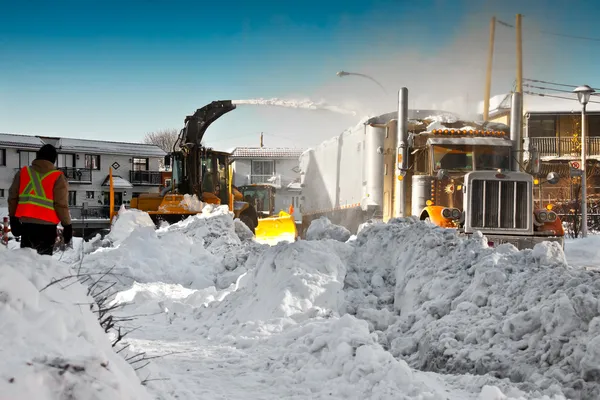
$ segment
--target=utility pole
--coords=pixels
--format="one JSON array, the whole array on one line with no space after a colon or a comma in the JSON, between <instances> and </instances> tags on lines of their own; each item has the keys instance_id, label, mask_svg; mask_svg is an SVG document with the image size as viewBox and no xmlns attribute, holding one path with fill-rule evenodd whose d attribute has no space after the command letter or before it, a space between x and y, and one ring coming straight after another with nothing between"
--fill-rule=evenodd
<instances>
[{"instance_id":1,"label":"utility pole","mask_svg":"<svg viewBox=\"0 0 600 400\"><path fill-rule=\"evenodd\" d=\"M496 20L495 16L492 17L490 22L489 43L488 55L486 75L486 83L484 96L483 119L484 121L488 121L489 117L489 112L491 92L492 75L493 55L494 50L495 24Z\"/></svg>"}]
</instances>

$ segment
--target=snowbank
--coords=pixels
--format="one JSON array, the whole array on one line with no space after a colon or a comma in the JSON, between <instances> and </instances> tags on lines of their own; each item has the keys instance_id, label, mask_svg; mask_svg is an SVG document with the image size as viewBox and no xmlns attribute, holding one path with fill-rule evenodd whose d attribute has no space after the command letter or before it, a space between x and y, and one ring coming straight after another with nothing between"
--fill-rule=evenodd
<instances>
[{"instance_id":1,"label":"snowbank","mask_svg":"<svg viewBox=\"0 0 600 400\"><path fill-rule=\"evenodd\" d=\"M202 213L190 217L178 223L156 230L147 213L136 210L121 210L108 238L110 242L117 244L117 247L104 247L84 256L82 266L87 271L109 271L119 279L119 288L124 289L129 287L135 282L144 283L155 282L179 284L189 288L200 289L215 286L220 289L228 287L246 270L243 266L250 254L261 250L261 246L249 240L242 241L236 233L236 228L232 217L226 207L213 208L210 204L204 208Z\"/></svg>"},{"instance_id":2,"label":"snowbank","mask_svg":"<svg viewBox=\"0 0 600 400\"><path fill-rule=\"evenodd\" d=\"M110 233L106 237L106 239L116 245L118 245L130 236L130 234L139 227L146 227L154 229L155 225L148 213L135 209L127 209L122 205L111 227Z\"/></svg>"},{"instance_id":3,"label":"snowbank","mask_svg":"<svg viewBox=\"0 0 600 400\"><path fill-rule=\"evenodd\" d=\"M518 251L511 244L489 249L483 238L461 239L452 232L410 218L367 227L359 233L355 242L356 252L351 257L345 282L347 294L347 312L367 321L380 338L380 343L398 358L403 358L414 368L445 373L488 374L518 382L524 390L540 389L546 393L560 393L560 387L571 398L591 399L600 397L600 386L596 380L600 373L600 364L595 356L600 350L600 314L598 298L600 294L600 274L568 268L562 249L555 243L543 243L530 250Z\"/></svg>"},{"instance_id":4,"label":"snowbank","mask_svg":"<svg viewBox=\"0 0 600 400\"><path fill-rule=\"evenodd\" d=\"M331 239L343 242L345 242L349 240L351 236L351 232L349 230L342 226L332 224L328 218L324 216L312 221L307 230L306 235L306 240L316 240Z\"/></svg>"},{"instance_id":5,"label":"snowbank","mask_svg":"<svg viewBox=\"0 0 600 400\"><path fill-rule=\"evenodd\" d=\"M565 239L565 252L571 266L592 269L600 269L600 235L590 235L585 238L569 239Z\"/></svg>"},{"instance_id":6,"label":"snowbank","mask_svg":"<svg viewBox=\"0 0 600 400\"><path fill-rule=\"evenodd\" d=\"M109 340L100 327L97 317L90 310L91 299L83 286L69 279L46 287L54 279L59 279L69 274L68 268L57 263L50 257L41 257L30 250L0 250L0 334L2 362L0 368L0 399L55 399L62 398L85 399L151 399L131 366L120 356L114 352Z\"/></svg>"}]
</instances>

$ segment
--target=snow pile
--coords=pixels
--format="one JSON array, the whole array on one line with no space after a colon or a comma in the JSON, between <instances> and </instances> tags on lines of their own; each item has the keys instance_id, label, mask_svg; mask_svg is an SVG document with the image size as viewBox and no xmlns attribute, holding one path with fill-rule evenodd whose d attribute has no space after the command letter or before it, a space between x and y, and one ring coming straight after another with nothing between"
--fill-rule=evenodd
<instances>
[{"instance_id":1,"label":"snow pile","mask_svg":"<svg viewBox=\"0 0 600 400\"><path fill-rule=\"evenodd\" d=\"M108 338L99 325L97 316L89 309L93 299L86 295L86 288L70 279L48 286L55 279L60 279L70 273L65 266L60 266L50 257L41 257L30 250L0 251L0 332L2 363L0 367L0 399L56 399L60 398L85 399L151 399L131 366L119 355L114 352Z\"/></svg>"},{"instance_id":2,"label":"snow pile","mask_svg":"<svg viewBox=\"0 0 600 400\"><path fill-rule=\"evenodd\" d=\"M117 245L124 241L132 232L140 227L146 227L154 229L155 225L148 213L135 209L127 209L122 205L111 227L110 233L106 237L107 240Z\"/></svg>"},{"instance_id":3,"label":"snow pile","mask_svg":"<svg viewBox=\"0 0 600 400\"><path fill-rule=\"evenodd\" d=\"M527 391L539 389L548 394L562 392L575 399L591 399L600 396L597 378L600 374L600 364L596 355L600 353L600 276L595 273L568 268L561 248L555 243L543 243L530 250L518 251L511 245L502 245L495 249L489 248L483 236L467 240L457 237L455 233L410 218L369 226L359 233L355 242L356 250L350 260L346 277L347 312L369 322L370 327L379 336L381 344L395 356L403 358L414 368L445 373L488 374L521 383L520 387Z\"/></svg>"},{"instance_id":4,"label":"snow pile","mask_svg":"<svg viewBox=\"0 0 600 400\"><path fill-rule=\"evenodd\" d=\"M345 242L349 240L351 236L351 232L344 227L332 224L327 217L322 216L318 219L312 221L307 230L306 235L306 240L314 240L333 239L341 242Z\"/></svg>"},{"instance_id":5,"label":"snow pile","mask_svg":"<svg viewBox=\"0 0 600 400\"><path fill-rule=\"evenodd\" d=\"M108 271L119 279L119 289L127 288L135 282L143 283L156 282L180 284L186 287L199 289L214 286L220 289L230 286L245 270L243 266L250 255L261 250L260 245L247 240L243 242L237 234L233 219L226 206L214 208L206 206L201 214L194 215L176 224L156 230L153 223L150 227L148 214L137 210L121 210L109 236L119 246L100 248L84 257L82 265L85 270L100 272Z\"/></svg>"},{"instance_id":6,"label":"snow pile","mask_svg":"<svg viewBox=\"0 0 600 400\"><path fill-rule=\"evenodd\" d=\"M180 204L180 206L187 210L191 211L202 212L203 209L205 205L195 194L191 196L188 194L184 194L184 197Z\"/></svg>"},{"instance_id":7,"label":"snow pile","mask_svg":"<svg viewBox=\"0 0 600 400\"><path fill-rule=\"evenodd\" d=\"M310 100L284 100L276 98L266 99L258 98L260 99L238 100L233 100L232 103L236 105L262 105L304 109L317 110L325 110L348 115L356 115L356 111L347 110L337 106L327 104L323 102L316 103Z\"/></svg>"},{"instance_id":8,"label":"snow pile","mask_svg":"<svg viewBox=\"0 0 600 400\"><path fill-rule=\"evenodd\" d=\"M211 303L208 310L200 309L198 315L207 334L212 337L218 337L226 334L239 333L242 329L245 335L252 335L258 321L262 322L269 321L278 327L296 321L300 321L315 317L336 314L343 303L343 281L345 274L345 258L349 256L350 246L340 243L298 241L290 244L281 244L268 248L253 260L255 267L237 282L237 290L229 295L220 303Z\"/></svg>"},{"instance_id":9,"label":"snow pile","mask_svg":"<svg viewBox=\"0 0 600 400\"><path fill-rule=\"evenodd\" d=\"M592 269L600 269L600 235L593 235L591 234L585 238L571 239L565 239L565 252L568 256L570 266Z\"/></svg>"}]
</instances>

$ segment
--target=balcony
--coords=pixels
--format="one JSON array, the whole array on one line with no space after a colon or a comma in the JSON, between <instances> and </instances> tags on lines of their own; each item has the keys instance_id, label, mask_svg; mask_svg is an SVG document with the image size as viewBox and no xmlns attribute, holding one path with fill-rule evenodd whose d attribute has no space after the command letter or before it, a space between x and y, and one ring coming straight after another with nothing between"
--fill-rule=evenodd
<instances>
[{"instance_id":1,"label":"balcony","mask_svg":"<svg viewBox=\"0 0 600 400\"><path fill-rule=\"evenodd\" d=\"M577 138L561 137L537 137L535 138L529 138L530 146L537 148L540 157L559 157L567 159L581 157L581 143ZM587 145L587 156L600 156L600 137L589 137L586 139Z\"/></svg>"},{"instance_id":2,"label":"balcony","mask_svg":"<svg viewBox=\"0 0 600 400\"><path fill-rule=\"evenodd\" d=\"M247 182L250 184L271 184L277 188L281 188L281 175L247 175Z\"/></svg>"},{"instance_id":3,"label":"balcony","mask_svg":"<svg viewBox=\"0 0 600 400\"><path fill-rule=\"evenodd\" d=\"M159 171L130 171L130 177L129 181L134 185L154 185L159 186L162 184L162 180L161 175L163 174Z\"/></svg>"},{"instance_id":4,"label":"balcony","mask_svg":"<svg viewBox=\"0 0 600 400\"><path fill-rule=\"evenodd\" d=\"M91 184L92 180L92 169L82 168L66 167L62 167L57 169L63 172L69 183Z\"/></svg>"},{"instance_id":5,"label":"balcony","mask_svg":"<svg viewBox=\"0 0 600 400\"><path fill-rule=\"evenodd\" d=\"M69 208L72 220L97 219L104 219L108 220L110 215L110 206L105 206L89 206L85 207L81 206L70 206ZM120 206L115 206L115 212L118 212Z\"/></svg>"}]
</instances>

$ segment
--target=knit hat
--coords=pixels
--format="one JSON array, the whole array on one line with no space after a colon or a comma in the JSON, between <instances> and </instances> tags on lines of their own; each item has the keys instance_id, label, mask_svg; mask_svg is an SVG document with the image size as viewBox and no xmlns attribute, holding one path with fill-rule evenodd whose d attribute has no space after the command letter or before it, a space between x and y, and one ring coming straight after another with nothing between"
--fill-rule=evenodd
<instances>
[{"instance_id":1,"label":"knit hat","mask_svg":"<svg viewBox=\"0 0 600 400\"><path fill-rule=\"evenodd\" d=\"M48 161L54 164L56 162L57 154L56 148L52 145L50 144L46 144L40 148L37 152L36 158L39 159Z\"/></svg>"}]
</instances>

